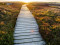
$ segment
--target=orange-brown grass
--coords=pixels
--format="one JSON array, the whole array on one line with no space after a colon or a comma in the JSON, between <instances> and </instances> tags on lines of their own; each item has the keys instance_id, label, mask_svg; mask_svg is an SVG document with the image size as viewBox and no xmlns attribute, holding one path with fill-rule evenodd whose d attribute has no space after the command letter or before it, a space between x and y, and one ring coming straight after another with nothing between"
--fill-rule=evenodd
<instances>
[{"instance_id":1,"label":"orange-brown grass","mask_svg":"<svg viewBox=\"0 0 60 45\"><path fill-rule=\"evenodd\" d=\"M23 4L24 3L12 3L12 5L7 5L7 4L3 2L1 3L0 4L0 45L13 45L13 39L14 41L13 34L15 25L17 17L20 11L21 7Z\"/></svg>"},{"instance_id":2,"label":"orange-brown grass","mask_svg":"<svg viewBox=\"0 0 60 45\"><path fill-rule=\"evenodd\" d=\"M60 25L60 9L58 8L56 7L58 6L53 7L48 4L50 3L38 3L34 2L36 3L29 3L27 6L30 10L34 16L39 26L39 31L42 36L46 42L47 45L60 45L60 38L59 40L60 36L58 35L60 35L59 31L60 33L60 27L59 29Z\"/></svg>"}]
</instances>

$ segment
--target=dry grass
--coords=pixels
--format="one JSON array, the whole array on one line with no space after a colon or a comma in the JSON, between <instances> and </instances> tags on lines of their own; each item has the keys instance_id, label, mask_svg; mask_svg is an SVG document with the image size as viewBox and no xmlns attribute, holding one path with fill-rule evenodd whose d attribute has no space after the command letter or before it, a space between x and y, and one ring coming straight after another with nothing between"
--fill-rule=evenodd
<instances>
[{"instance_id":1,"label":"dry grass","mask_svg":"<svg viewBox=\"0 0 60 45\"><path fill-rule=\"evenodd\" d=\"M34 16L39 26L39 31L46 42L47 45L60 45L60 38L59 40L60 36L60 9L58 8L56 7L58 6L53 7L48 4L50 3L38 3L34 2L36 3L29 3L27 6L30 10Z\"/></svg>"},{"instance_id":2,"label":"dry grass","mask_svg":"<svg viewBox=\"0 0 60 45\"><path fill-rule=\"evenodd\" d=\"M21 7L23 3L21 2L22 3L17 2L19 3L14 3L13 1L12 5L6 5L6 3L0 3L0 45L13 45L13 39L14 41L13 34L15 25L17 17L20 11Z\"/></svg>"}]
</instances>

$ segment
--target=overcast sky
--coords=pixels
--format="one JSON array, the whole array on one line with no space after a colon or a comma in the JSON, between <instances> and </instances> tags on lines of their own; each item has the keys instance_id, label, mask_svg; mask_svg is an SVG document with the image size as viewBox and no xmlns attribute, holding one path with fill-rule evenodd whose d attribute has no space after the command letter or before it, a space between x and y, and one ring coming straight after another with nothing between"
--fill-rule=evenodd
<instances>
[{"instance_id":1,"label":"overcast sky","mask_svg":"<svg viewBox=\"0 0 60 45\"><path fill-rule=\"evenodd\" d=\"M1 1L24 1L28 2L33 1L38 1L49 2L60 2L60 0L0 0Z\"/></svg>"}]
</instances>

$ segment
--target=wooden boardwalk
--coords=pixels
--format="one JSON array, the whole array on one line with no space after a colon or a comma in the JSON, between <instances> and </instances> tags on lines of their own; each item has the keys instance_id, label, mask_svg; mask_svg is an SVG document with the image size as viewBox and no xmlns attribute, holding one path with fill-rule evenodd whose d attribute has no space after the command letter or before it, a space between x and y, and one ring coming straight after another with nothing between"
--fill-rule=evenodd
<instances>
[{"instance_id":1,"label":"wooden boardwalk","mask_svg":"<svg viewBox=\"0 0 60 45\"><path fill-rule=\"evenodd\" d=\"M19 16L18 16L15 28L14 35L14 45L45 45L45 43L40 34L39 33L38 25L37 25L36 21L33 16L32 14L26 6L27 5L23 5L20 12Z\"/></svg>"}]
</instances>

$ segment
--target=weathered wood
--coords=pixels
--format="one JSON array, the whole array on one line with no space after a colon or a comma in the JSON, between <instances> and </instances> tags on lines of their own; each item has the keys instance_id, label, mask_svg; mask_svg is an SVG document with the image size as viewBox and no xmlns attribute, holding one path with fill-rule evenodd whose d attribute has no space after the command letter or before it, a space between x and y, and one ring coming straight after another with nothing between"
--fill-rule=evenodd
<instances>
[{"instance_id":1,"label":"weathered wood","mask_svg":"<svg viewBox=\"0 0 60 45\"><path fill-rule=\"evenodd\" d=\"M15 28L14 35L14 45L45 45L45 43L42 38L40 34L39 33L38 25L37 25L36 21L33 16L32 14L26 6L27 5L23 5L20 12L19 16L18 16Z\"/></svg>"}]
</instances>

